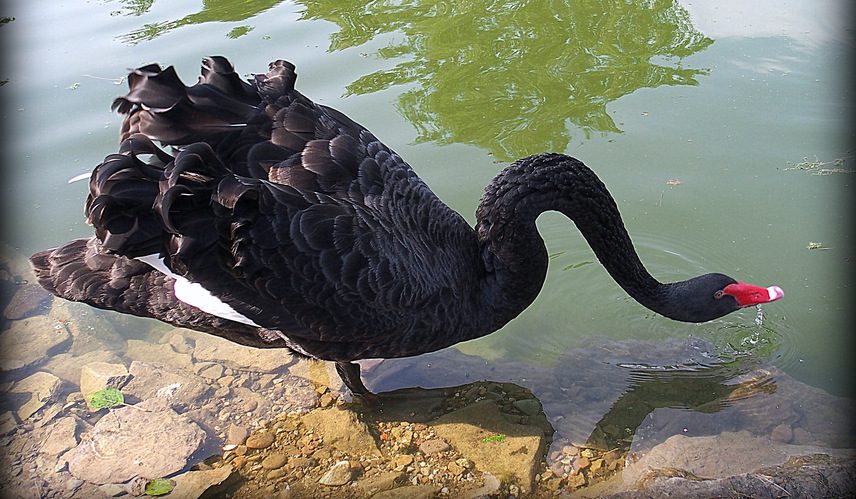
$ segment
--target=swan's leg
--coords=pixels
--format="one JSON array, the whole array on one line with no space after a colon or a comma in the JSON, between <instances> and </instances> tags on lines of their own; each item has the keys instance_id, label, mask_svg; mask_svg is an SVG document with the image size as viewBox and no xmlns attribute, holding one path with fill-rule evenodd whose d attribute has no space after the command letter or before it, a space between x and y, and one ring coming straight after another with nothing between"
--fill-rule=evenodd
<instances>
[{"instance_id":1,"label":"swan's leg","mask_svg":"<svg viewBox=\"0 0 856 499\"><path fill-rule=\"evenodd\" d=\"M371 392L366 388L361 379L360 372L360 368L359 364L353 362L337 361L335 364L337 372L348 389L355 395L362 396L371 395Z\"/></svg>"}]
</instances>

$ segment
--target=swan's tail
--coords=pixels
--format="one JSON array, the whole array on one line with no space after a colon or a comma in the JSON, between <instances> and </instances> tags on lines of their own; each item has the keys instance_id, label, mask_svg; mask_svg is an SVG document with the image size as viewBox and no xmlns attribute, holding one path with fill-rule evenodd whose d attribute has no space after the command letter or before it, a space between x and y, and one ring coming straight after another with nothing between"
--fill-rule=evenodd
<instances>
[{"instance_id":1,"label":"swan's tail","mask_svg":"<svg viewBox=\"0 0 856 499\"><path fill-rule=\"evenodd\" d=\"M68 300L82 302L94 307L142 317L154 318L178 327L183 327L221 336L237 343L259 347L282 346L272 344L270 339L264 339L257 328L222 318L202 311L177 299L174 292L174 279L138 260L110 253L94 238L72 240L59 247L42 251L29 258L39 284L54 295Z\"/></svg>"}]
</instances>

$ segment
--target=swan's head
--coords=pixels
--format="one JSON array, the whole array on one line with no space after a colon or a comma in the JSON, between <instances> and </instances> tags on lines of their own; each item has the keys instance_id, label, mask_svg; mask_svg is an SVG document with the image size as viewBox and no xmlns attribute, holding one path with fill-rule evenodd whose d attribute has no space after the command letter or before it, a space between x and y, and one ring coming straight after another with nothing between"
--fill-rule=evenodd
<instances>
[{"instance_id":1,"label":"swan's head","mask_svg":"<svg viewBox=\"0 0 856 499\"><path fill-rule=\"evenodd\" d=\"M700 276L684 281L666 285L667 292L670 296L669 302L672 306L662 314L673 319L688 322L704 322L721 317L742 308L753 306L778 300L784 296L783 290L777 286L771 286L766 288L743 283L723 274L713 273Z\"/></svg>"}]
</instances>

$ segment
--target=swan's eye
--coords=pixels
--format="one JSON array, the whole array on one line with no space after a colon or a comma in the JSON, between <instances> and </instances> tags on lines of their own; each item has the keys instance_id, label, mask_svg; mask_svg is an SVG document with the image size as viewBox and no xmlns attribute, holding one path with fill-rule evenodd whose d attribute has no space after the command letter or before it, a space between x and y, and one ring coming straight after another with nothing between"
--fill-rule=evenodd
<instances>
[{"instance_id":1,"label":"swan's eye","mask_svg":"<svg viewBox=\"0 0 856 499\"><path fill-rule=\"evenodd\" d=\"M723 290L717 290L719 291L715 292L714 297L716 299L720 299L725 294Z\"/></svg>"}]
</instances>

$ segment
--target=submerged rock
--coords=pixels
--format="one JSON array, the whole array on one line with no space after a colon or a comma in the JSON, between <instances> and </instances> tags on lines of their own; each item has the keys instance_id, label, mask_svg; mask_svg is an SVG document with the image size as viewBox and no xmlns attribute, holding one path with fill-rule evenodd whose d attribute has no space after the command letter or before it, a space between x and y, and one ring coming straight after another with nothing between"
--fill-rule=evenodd
<instances>
[{"instance_id":1,"label":"submerged rock","mask_svg":"<svg viewBox=\"0 0 856 499\"><path fill-rule=\"evenodd\" d=\"M98 391L108 388L113 388L120 391L127 383L131 377L130 373L123 364L100 362L93 362L83 366L80 371L80 390L89 406L89 396ZM90 409L95 409L90 404Z\"/></svg>"},{"instance_id":2,"label":"submerged rock","mask_svg":"<svg viewBox=\"0 0 856 499\"><path fill-rule=\"evenodd\" d=\"M17 408L16 413L19 419L23 421L27 419L57 397L62 384L61 380L52 374L44 372L37 372L32 375L14 384L10 389L10 393L23 395L23 403Z\"/></svg>"},{"instance_id":3,"label":"submerged rock","mask_svg":"<svg viewBox=\"0 0 856 499\"><path fill-rule=\"evenodd\" d=\"M237 344L221 338L201 333L188 332L188 336L195 341L195 347L191 353L197 362L215 362L228 368L247 371L270 372L277 371L295 362L295 357L285 349L276 348L270 349L258 349Z\"/></svg>"},{"instance_id":4,"label":"submerged rock","mask_svg":"<svg viewBox=\"0 0 856 499\"><path fill-rule=\"evenodd\" d=\"M0 332L0 371L10 371L30 367L44 362L51 356L66 350L71 345L71 334L63 325L46 316L37 316L17 321L13 321L8 329Z\"/></svg>"},{"instance_id":5,"label":"submerged rock","mask_svg":"<svg viewBox=\"0 0 856 499\"><path fill-rule=\"evenodd\" d=\"M196 424L166 406L144 412L133 407L122 407L105 414L74 450L69 465L70 472L77 478L97 484L124 482L136 476L163 477L184 469L188 458L201 447L207 436ZM147 408L154 406L143 402L138 407Z\"/></svg>"},{"instance_id":6,"label":"submerged rock","mask_svg":"<svg viewBox=\"0 0 856 499\"><path fill-rule=\"evenodd\" d=\"M122 392L140 400L159 398L165 400L175 410L182 411L193 405L197 405L210 393L211 389L201 378L187 371L160 364L135 361L128 367L132 378L124 388Z\"/></svg>"}]
</instances>

